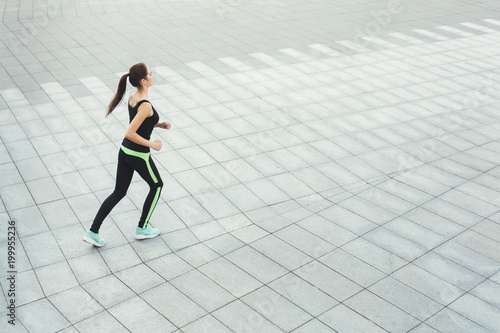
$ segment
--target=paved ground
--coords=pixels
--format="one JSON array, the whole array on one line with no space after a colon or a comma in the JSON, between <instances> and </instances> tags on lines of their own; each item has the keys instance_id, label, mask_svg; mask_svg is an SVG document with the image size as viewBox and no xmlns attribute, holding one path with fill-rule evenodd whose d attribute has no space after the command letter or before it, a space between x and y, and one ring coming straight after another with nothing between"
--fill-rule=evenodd
<instances>
[{"instance_id":1,"label":"paved ground","mask_svg":"<svg viewBox=\"0 0 500 333\"><path fill-rule=\"evenodd\" d=\"M1 264L0 331L5 332L297 332L500 332L500 148L499 83L500 5L497 1L388 1L376 0L250 1L228 0L182 1L0 0L0 175ZM162 230L162 237L138 242L132 237L148 187L136 176L127 197L119 204L100 230L108 245L99 250L81 241L101 202L113 189L118 148L129 117L123 105L105 120L105 108L117 86L118 77L140 60L152 67L155 84L150 96L161 117L173 122L173 129L153 134L164 141L164 151L153 154L166 185L151 223ZM15 267L7 267L7 238L10 219L16 225ZM16 327L8 324L7 301L16 300ZM15 277L15 298L9 294L11 274Z\"/></svg>"}]
</instances>

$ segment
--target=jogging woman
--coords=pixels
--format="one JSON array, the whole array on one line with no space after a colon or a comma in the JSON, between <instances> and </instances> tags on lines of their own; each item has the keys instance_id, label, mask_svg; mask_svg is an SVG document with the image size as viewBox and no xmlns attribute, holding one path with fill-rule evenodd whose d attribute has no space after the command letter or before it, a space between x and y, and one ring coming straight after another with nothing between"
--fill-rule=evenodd
<instances>
[{"instance_id":1,"label":"jogging woman","mask_svg":"<svg viewBox=\"0 0 500 333\"><path fill-rule=\"evenodd\" d=\"M156 167L150 155L150 148L160 152L163 143L159 140L149 141L153 128L157 127L170 130L171 125L168 121L160 122L158 114L148 99L148 90L152 83L152 73L145 64L140 63L131 67L128 74L123 75L120 79L117 92L109 106L107 116L111 113L122 100L126 90L126 78L137 89L130 94L128 102L128 107L130 122L125 134L118 156L118 161L115 190L102 204L95 217L92 226L82 240L99 247L105 245L105 240L99 236L99 230L103 221L117 204L126 194L135 171L148 183L150 190L144 203L141 216L135 232L135 238L143 239L156 237L160 232L157 228L153 228L148 223L160 196L163 183Z\"/></svg>"}]
</instances>

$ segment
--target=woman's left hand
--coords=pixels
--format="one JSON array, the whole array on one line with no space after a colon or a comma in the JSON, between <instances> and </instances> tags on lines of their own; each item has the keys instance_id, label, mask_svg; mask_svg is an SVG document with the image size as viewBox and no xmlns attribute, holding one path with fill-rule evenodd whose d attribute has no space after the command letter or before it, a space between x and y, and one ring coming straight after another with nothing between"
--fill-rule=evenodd
<instances>
[{"instance_id":1,"label":"woman's left hand","mask_svg":"<svg viewBox=\"0 0 500 333\"><path fill-rule=\"evenodd\" d=\"M165 122L158 123L157 126L164 129L168 129L167 130L171 128L171 123L167 121L163 121Z\"/></svg>"}]
</instances>

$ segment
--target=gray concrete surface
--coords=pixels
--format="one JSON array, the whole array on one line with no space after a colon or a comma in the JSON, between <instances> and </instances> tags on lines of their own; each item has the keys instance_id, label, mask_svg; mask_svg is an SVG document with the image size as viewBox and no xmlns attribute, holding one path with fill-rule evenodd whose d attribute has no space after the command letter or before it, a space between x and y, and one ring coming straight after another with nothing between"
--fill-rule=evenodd
<instances>
[{"instance_id":1,"label":"gray concrete surface","mask_svg":"<svg viewBox=\"0 0 500 333\"><path fill-rule=\"evenodd\" d=\"M499 87L500 5L497 1L397 1L369 0L341 1L251 1L229 0L184 1L0 0L0 169L1 265L0 330L8 332L340 332L500 332L500 144ZM144 62L153 70L154 84L149 96L162 118L173 122L172 130L153 133L165 143L162 152L152 152L166 186L150 224L161 229L161 237L141 242L132 237L148 186L136 175L127 196L104 222L101 233L108 243L99 250L81 241L103 199L113 190L118 148L129 118L123 104L107 119L104 113L120 78L136 62ZM8 221L16 221L15 266L8 267ZM15 326L9 325L7 304L15 299ZM11 274L15 276L15 297L9 296Z\"/></svg>"}]
</instances>

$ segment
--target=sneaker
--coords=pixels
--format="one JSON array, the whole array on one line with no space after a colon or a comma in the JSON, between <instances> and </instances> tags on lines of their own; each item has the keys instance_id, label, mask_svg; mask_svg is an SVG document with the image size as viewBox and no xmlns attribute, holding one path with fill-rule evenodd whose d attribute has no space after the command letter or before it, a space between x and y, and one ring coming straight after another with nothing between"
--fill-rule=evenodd
<instances>
[{"instance_id":1,"label":"sneaker","mask_svg":"<svg viewBox=\"0 0 500 333\"><path fill-rule=\"evenodd\" d=\"M146 228L141 228L137 227L136 229L135 236L136 239L146 239L153 238L159 235L160 234L160 230L156 228L153 228L148 225Z\"/></svg>"},{"instance_id":2,"label":"sneaker","mask_svg":"<svg viewBox=\"0 0 500 333\"><path fill-rule=\"evenodd\" d=\"M84 241L94 245L97 247L101 247L105 245L106 241L100 237L98 233L93 233L93 232L89 230L85 236L83 238Z\"/></svg>"}]
</instances>

